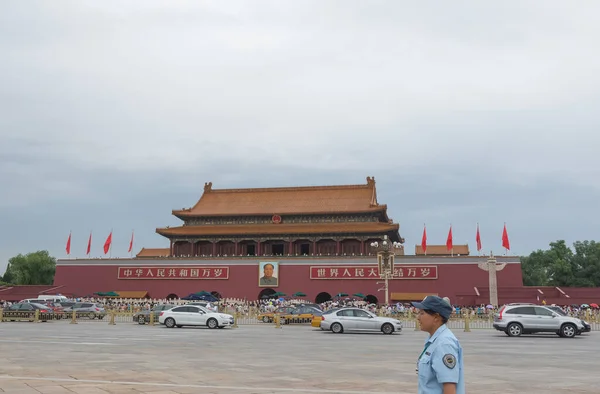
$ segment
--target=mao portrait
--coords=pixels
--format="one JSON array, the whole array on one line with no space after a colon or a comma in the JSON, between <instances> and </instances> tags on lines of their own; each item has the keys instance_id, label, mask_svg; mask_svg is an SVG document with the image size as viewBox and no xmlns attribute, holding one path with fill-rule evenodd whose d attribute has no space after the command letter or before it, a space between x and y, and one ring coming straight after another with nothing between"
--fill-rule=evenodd
<instances>
[{"instance_id":1,"label":"mao portrait","mask_svg":"<svg viewBox=\"0 0 600 394\"><path fill-rule=\"evenodd\" d=\"M259 287L278 287L279 266L279 262L259 262Z\"/></svg>"}]
</instances>

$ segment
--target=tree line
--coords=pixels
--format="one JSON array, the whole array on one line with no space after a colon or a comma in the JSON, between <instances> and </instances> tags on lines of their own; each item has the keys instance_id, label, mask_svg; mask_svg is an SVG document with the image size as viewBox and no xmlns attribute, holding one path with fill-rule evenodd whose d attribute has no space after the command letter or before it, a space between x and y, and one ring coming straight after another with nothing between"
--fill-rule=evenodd
<instances>
[{"instance_id":1,"label":"tree line","mask_svg":"<svg viewBox=\"0 0 600 394\"><path fill-rule=\"evenodd\" d=\"M53 284L56 267L56 259L50 255L48 251L39 251L26 254L20 254L14 257L10 258L4 275L0 276L0 284L27 285L51 285Z\"/></svg>"},{"instance_id":2,"label":"tree line","mask_svg":"<svg viewBox=\"0 0 600 394\"><path fill-rule=\"evenodd\" d=\"M600 287L600 243L593 241L575 241L571 249L563 239L549 244L550 248L546 250L538 250L533 252L528 256L521 258L523 281L525 286L552 286L575 287Z\"/></svg>"},{"instance_id":3,"label":"tree line","mask_svg":"<svg viewBox=\"0 0 600 394\"><path fill-rule=\"evenodd\" d=\"M533 251L529 256L521 257L523 280L524 286L552 286L575 287L600 287L600 243L593 241L578 241L570 248L563 239L549 244L549 249ZM56 259L46 251L38 251L24 255L20 254L10 259L5 273L0 278L0 284L27 285L49 285L53 284L56 267Z\"/></svg>"}]
</instances>

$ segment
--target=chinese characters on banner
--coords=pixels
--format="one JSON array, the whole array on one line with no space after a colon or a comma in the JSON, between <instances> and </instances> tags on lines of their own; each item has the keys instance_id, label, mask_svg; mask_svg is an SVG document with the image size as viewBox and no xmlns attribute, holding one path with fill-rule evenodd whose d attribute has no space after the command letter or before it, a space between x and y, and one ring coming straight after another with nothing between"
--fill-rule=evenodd
<instances>
[{"instance_id":1,"label":"chinese characters on banner","mask_svg":"<svg viewBox=\"0 0 600 394\"><path fill-rule=\"evenodd\" d=\"M310 279L380 279L379 271L377 266L310 266ZM438 279L437 266L401 266L395 265L392 279Z\"/></svg>"},{"instance_id":2,"label":"chinese characters on banner","mask_svg":"<svg viewBox=\"0 0 600 394\"><path fill-rule=\"evenodd\" d=\"M118 279L203 279L229 279L229 267L207 267L189 266L187 267L119 267L118 274Z\"/></svg>"}]
</instances>

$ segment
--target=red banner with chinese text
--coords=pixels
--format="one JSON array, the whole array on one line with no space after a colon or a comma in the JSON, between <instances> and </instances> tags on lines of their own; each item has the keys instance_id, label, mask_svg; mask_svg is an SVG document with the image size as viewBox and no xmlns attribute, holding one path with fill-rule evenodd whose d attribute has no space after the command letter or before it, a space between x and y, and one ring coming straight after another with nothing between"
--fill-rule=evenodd
<instances>
[{"instance_id":1,"label":"red banner with chinese text","mask_svg":"<svg viewBox=\"0 0 600 394\"><path fill-rule=\"evenodd\" d=\"M310 266L310 279L328 279L333 280L338 279L380 279L379 271L377 266ZM437 266L401 266L395 265L392 279L437 279L438 275Z\"/></svg>"},{"instance_id":2,"label":"red banner with chinese text","mask_svg":"<svg viewBox=\"0 0 600 394\"><path fill-rule=\"evenodd\" d=\"M228 279L229 275L229 267L209 267L189 266L187 267L119 267L118 272L118 279L192 279L196 280L201 279Z\"/></svg>"}]
</instances>

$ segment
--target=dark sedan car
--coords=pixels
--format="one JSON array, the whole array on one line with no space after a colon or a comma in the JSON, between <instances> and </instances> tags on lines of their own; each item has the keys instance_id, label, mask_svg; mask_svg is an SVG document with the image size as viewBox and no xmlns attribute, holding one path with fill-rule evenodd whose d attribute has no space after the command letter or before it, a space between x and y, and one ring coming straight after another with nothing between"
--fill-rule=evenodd
<instances>
[{"instance_id":1,"label":"dark sedan car","mask_svg":"<svg viewBox=\"0 0 600 394\"><path fill-rule=\"evenodd\" d=\"M10 319L9 312L18 312L33 313L38 309L40 313L40 320L45 321L50 320L56 318L56 316L51 308L42 304L25 302L23 303L16 303L5 309L8 313L4 314L6 319Z\"/></svg>"},{"instance_id":2,"label":"dark sedan car","mask_svg":"<svg viewBox=\"0 0 600 394\"><path fill-rule=\"evenodd\" d=\"M150 322L150 316L151 310L144 310L134 314L133 319L134 322L138 322L138 324L142 325ZM176 305L166 304L155 305L152 309L152 312L154 316L154 322L158 322L158 318L161 311L172 309Z\"/></svg>"}]
</instances>

